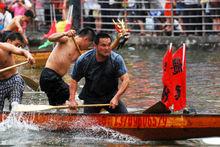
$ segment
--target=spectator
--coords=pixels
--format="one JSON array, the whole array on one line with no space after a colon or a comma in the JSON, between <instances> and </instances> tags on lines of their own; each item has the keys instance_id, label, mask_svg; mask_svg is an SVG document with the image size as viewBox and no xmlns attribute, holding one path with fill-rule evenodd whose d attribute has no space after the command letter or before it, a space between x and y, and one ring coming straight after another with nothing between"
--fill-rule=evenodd
<instances>
[{"instance_id":1,"label":"spectator","mask_svg":"<svg viewBox=\"0 0 220 147\"><path fill-rule=\"evenodd\" d=\"M97 2L96 0L87 0L84 4L84 11L85 21L89 23L84 24L86 25L84 26L90 26L88 27L95 28L96 30L96 32L100 32L101 30L101 10L100 12L101 7Z\"/></svg>"},{"instance_id":2,"label":"spectator","mask_svg":"<svg viewBox=\"0 0 220 147\"><path fill-rule=\"evenodd\" d=\"M184 10L184 4L182 0L175 0L176 6L175 16L176 15L180 17L177 18L182 32L181 33L181 34L185 34L184 30L183 32L184 28L184 26L183 24L182 26L183 22L182 16L184 15L183 12L184 14L183 8Z\"/></svg>"},{"instance_id":3,"label":"spectator","mask_svg":"<svg viewBox=\"0 0 220 147\"><path fill-rule=\"evenodd\" d=\"M37 23L38 22L37 26L38 24L38 28L39 28L43 25L45 25L45 21L44 10L45 12L44 6L45 0L34 0L35 5L36 19Z\"/></svg>"},{"instance_id":4,"label":"spectator","mask_svg":"<svg viewBox=\"0 0 220 147\"><path fill-rule=\"evenodd\" d=\"M14 0L14 2L9 5L9 9L13 12L14 16L23 15L24 15L25 11L30 9L32 5L31 5L30 1L26 0L26 4L24 0Z\"/></svg>"},{"instance_id":5,"label":"spectator","mask_svg":"<svg viewBox=\"0 0 220 147\"><path fill-rule=\"evenodd\" d=\"M220 32L220 1L218 0L210 0L210 5L212 9L211 8L211 13L213 20L213 25L212 29L217 33L220 33L219 30Z\"/></svg>"},{"instance_id":6,"label":"spectator","mask_svg":"<svg viewBox=\"0 0 220 147\"><path fill-rule=\"evenodd\" d=\"M134 23L138 25L140 30L140 35L145 35L145 31L144 26L145 19L144 15L145 15L143 11L141 11L142 7L143 7L139 1L135 0L128 0L128 15L129 17L133 17L133 18L128 20L129 21ZM140 17L135 17L135 19L134 16L138 16Z\"/></svg>"},{"instance_id":7,"label":"spectator","mask_svg":"<svg viewBox=\"0 0 220 147\"><path fill-rule=\"evenodd\" d=\"M73 28L78 32L80 30L80 26L81 14L81 0L69 0L69 6L72 5L73 5L73 10L72 14L73 22Z\"/></svg>"},{"instance_id":8,"label":"spectator","mask_svg":"<svg viewBox=\"0 0 220 147\"><path fill-rule=\"evenodd\" d=\"M209 1L210 0L202 0L200 1L201 5L203 5L202 9L203 8L206 8L202 11L204 11L205 16L204 20L205 22L204 26L205 24L205 29L207 34L211 34L212 30L212 26L213 22L211 15L210 17L211 13L210 6L211 8Z\"/></svg>"},{"instance_id":9,"label":"spectator","mask_svg":"<svg viewBox=\"0 0 220 147\"><path fill-rule=\"evenodd\" d=\"M184 28L186 33L189 34L193 34L197 35L195 34L201 35L202 25L201 26L202 21L201 14L202 11L201 10L201 6L199 2L199 0L184 0L184 9L185 9L183 13L184 14L183 21L183 22L185 26ZM195 31L197 30L198 32ZM198 10L199 8L200 10Z\"/></svg>"},{"instance_id":10,"label":"spectator","mask_svg":"<svg viewBox=\"0 0 220 147\"><path fill-rule=\"evenodd\" d=\"M110 16L111 15L109 10L110 6L109 4L109 0L98 0L99 5L100 3L101 8L101 12L102 20L101 18L102 24L102 29L104 29L106 31L110 31L109 29L113 28L113 25L108 23L112 23L112 18L108 16Z\"/></svg>"},{"instance_id":11,"label":"spectator","mask_svg":"<svg viewBox=\"0 0 220 147\"><path fill-rule=\"evenodd\" d=\"M173 26L172 28L173 20L173 5L170 0L166 0L165 6L164 9L165 23L164 28L163 28L166 34L167 35L169 35L170 37L172 30L173 32Z\"/></svg>"},{"instance_id":12,"label":"spectator","mask_svg":"<svg viewBox=\"0 0 220 147\"><path fill-rule=\"evenodd\" d=\"M162 22L162 18L160 16L162 15L162 11L163 9L162 5L159 0L149 0L149 6L151 10L149 10L151 11L147 14L153 17L154 29L157 30L162 30L162 25L159 24ZM152 35L157 35L160 33L158 32L157 32Z\"/></svg>"},{"instance_id":13,"label":"spectator","mask_svg":"<svg viewBox=\"0 0 220 147\"><path fill-rule=\"evenodd\" d=\"M0 31L1 31L7 26L11 23L12 19L12 17L11 13L6 10L6 5L4 3L0 3Z\"/></svg>"}]
</instances>

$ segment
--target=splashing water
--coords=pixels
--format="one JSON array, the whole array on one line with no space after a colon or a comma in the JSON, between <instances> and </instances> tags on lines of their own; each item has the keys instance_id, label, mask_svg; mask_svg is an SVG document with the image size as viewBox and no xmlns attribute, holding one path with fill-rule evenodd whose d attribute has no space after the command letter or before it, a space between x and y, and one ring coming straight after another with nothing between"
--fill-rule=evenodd
<instances>
[{"instance_id":1,"label":"splashing water","mask_svg":"<svg viewBox=\"0 0 220 147\"><path fill-rule=\"evenodd\" d=\"M21 113L11 112L8 116L4 121L0 123L0 132L6 131L10 129L23 130L33 130L37 131L39 130L38 126L35 125L31 122L30 121L26 122L26 121L22 119L23 113Z\"/></svg>"}]
</instances>

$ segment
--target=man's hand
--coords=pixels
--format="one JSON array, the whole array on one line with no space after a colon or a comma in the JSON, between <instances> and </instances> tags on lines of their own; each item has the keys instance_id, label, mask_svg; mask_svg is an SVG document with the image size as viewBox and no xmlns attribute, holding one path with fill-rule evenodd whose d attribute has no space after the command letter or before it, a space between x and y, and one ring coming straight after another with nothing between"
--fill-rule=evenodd
<instances>
[{"instance_id":1,"label":"man's hand","mask_svg":"<svg viewBox=\"0 0 220 147\"><path fill-rule=\"evenodd\" d=\"M118 98L115 97L114 96L110 102L110 108L115 109L116 107L117 105L118 107Z\"/></svg>"},{"instance_id":2,"label":"man's hand","mask_svg":"<svg viewBox=\"0 0 220 147\"><path fill-rule=\"evenodd\" d=\"M29 51L26 51L26 55L28 63L30 63L32 66L35 62L35 60L32 55Z\"/></svg>"},{"instance_id":3,"label":"man's hand","mask_svg":"<svg viewBox=\"0 0 220 147\"><path fill-rule=\"evenodd\" d=\"M77 110L78 103L74 100L72 101L68 101L67 99L66 104L70 109L71 110Z\"/></svg>"},{"instance_id":4,"label":"man's hand","mask_svg":"<svg viewBox=\"0 0 220 147\"><path fill-rule=\"evenodd\" d=\"M70 30L67 32L65 32L65 36L72 37L74 37L76 33L76 31L74 30Z\"/></svg>"},{"instance_id":5,"label":"man's hand","mask_svg":"<svg viewBox=\"0 0 220 147\"><path fill-rule=\"evenodd\" d=\"M11 109L12 111L16 110L16 108L19 104L19 103L15 101L16 102L12 102L11 105Z\"/></svg>"}]
</instances>

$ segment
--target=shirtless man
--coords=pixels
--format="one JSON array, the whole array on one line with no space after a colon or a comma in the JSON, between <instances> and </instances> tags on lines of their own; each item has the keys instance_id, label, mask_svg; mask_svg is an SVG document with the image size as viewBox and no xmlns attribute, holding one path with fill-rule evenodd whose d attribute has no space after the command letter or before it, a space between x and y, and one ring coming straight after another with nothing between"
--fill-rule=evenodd
<instances>
[{"instance_id":1,"label":"shirtless man","mask_svg":"<svg viewBox=\"0 0 220 147\"><path fill-rule=\"evenodd\" d=\"M3 30L2 39L3 43L5 41L5 37L10 33L13 32L18 32L22 35L24 39L24 43L27 45L28 44L28 40L25 34L25 30L28 24L34 17L34 15L32 11L31 10L27 10L24 15L15 16L12 20L12 22Z\"/></svg>"},{"instance_id":2,"label":"shirtless man","mask_svg":"<svg viewBox=\"0 0 220 147\"><path fill-rule=\"evenodd\" d=\"M66 100L70 99L69 98L69 86L62 78L68 71L70 67L70 65L81 55L80 50L83 50L87 50L90 45L92 44L95 33L91 28L85 28L80 31L79 30L79 34L75 36L75 30L71 30L67 32L56 33L51 35L48 39L49 41L53 42L57 42L56 46L55 47L51 53L47 61L44 69L42 70L40 78L40 84L41 90L45 92L47 95L49 102L50 105L60 105L65 104ZM76 43L80 49L79 51L77 48ZM74 40L75 38L75 42L74 44Z\"/></svg>"},{"instance_id":3,"label":"shirtless man","mask_svg":"<svg viewBox=\"0 0 220 147\"><path fill-rule=\"evenodd\" d=\"M0 73L0 111L3 111L5 98L8 98L10 103L10 108L11 108L13 104L20 103L21 103L23 93L24 89L24 82L20 75L17 72L16 68L14 68ZM29 51L19 48L18 47L22 46L24 41L22 35L19 33L10 33L6 38L6 42L0 42L0 69L3 69L7 67L11 66L15 64L15 61L12 54L16 54L21 55L26 57L30 64L36 63Z\"/></svg>"}]
</instances>

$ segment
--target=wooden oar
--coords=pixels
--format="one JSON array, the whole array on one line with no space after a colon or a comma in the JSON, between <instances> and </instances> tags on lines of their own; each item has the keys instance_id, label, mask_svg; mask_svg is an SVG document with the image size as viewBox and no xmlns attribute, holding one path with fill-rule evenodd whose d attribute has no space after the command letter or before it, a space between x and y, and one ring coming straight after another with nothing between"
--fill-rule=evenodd
<instances>
[{"instance_id":1,"label":"wooden oar","mask_svg":"<svg viewBox=\"0 0 220 147\"><path fill-rule=\"evenodd\" d=\"M27 85L32 89L35 91L39 91L40 89L39 83L38 83L32 79L22 74L21 75L21 76L24 80Z\"/></svg>"},{"instance_id":2,"label":"wooden oar","mask_svg":"<svg viewBox=\"0 0 220 147\"><path fill-rule=\"evenodd\" d=\"M45 105L27 105L19 104L19 105L15 107L16 108L11 111L18 112L25 112L40 111L46 110L57 109L66 109L70 107L66 105L57 106ZM76 106L79 108L90 107L101 107L108 106L111 104L89 104L85 105L80 105Z\"/></svg>"},{"instance_id":3,"label":"wooden oar","mask_svg":"<svg viewBox=\"0 0 220 147\"><path fill-rule=\"evenodd\" d=\"M1 69L0 68L0 73L4 72L13 68L23 65L28 63L28 61L26 61L19 63L5 68Z\"/></svg>"},{"instance_id":4,"label":"wooden oar","mask_svg":"<svg viewBox=\"0 0 220 147\"><path fill-rule=\"evenodd\" d=\"M77 50L78 50L78 51L81 56L82 53L79 46L76 42L75 38L73 36L72 38Z\"/></svg>"}]
</instances>

